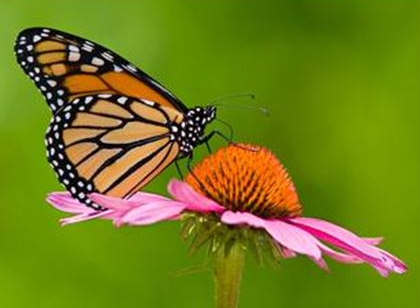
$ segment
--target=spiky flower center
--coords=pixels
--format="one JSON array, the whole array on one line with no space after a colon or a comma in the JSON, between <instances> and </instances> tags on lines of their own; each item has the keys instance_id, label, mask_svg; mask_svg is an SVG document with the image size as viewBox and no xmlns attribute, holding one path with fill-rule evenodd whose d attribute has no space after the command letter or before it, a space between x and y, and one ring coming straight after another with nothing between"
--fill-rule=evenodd
<instances>
[{"instance_id":1,"label":"spiky flower center","mask_svg":"<svg viewBox=\"0 0 420 308\"><path fill-rule=\"evenodd\" d=\"M248 212L264 218L271 218L292 217L301 215L302 211L294 185L284 167L270 151L262 147L245 144L233 144L219 150L209 156L193 168L192 172L186 177L186 182L196 190L217 202L228 209L234 211Z\"/></svg>"}]
</instances>

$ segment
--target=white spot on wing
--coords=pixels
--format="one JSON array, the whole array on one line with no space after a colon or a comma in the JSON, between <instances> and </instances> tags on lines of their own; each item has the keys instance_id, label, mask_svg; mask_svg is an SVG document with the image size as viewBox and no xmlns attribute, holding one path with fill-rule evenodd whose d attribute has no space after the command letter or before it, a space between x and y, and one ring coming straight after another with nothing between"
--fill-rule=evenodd
<instances>
[{"instance_id":1,"label":"white spot on wing","mask_svg":"<svg viewBox=\"0 0 420 308\"><path fill-rule=\"evenodd\" d=\"M79 53L78 52L80 51L78 47L74 45L69 45L69 47L68 47L70 51L75 52Z\"/></svg>"},{"instance_id":2,"label":"white spot on wing","mask_svg":"<svg viewBox=\"0 0 420 308\"><path fill-rule=\"evenodd\" d=\"M129 71L133 72L137 72L137 68L134 66L130 64L129 64L125 66Z\"/></svg>"},{"instance_id":3,"label":"white spot on wing","mask_svg":"<svg viewBox=\"0 0 420 308\"><path fill-rule=\"evenodd\" d=\"M57 84L57 82L53 80L49 79L48 81L47 79L47 83L52 87L55 87Z\"/></svg>"},{"instance_id":4,"label":"white spot on wing","mask_svg":"<svg viewBox=\"0 0 420 308\"><path fill-rule=\"evenodd\" d=\"M110 61L113 61L114 58L113 57L110 53L106 52L103 52L102 55L104 58Z\"/></svg>"},{"instance_id":5,"label":"white spot on wing","mask_svg":"<svg viewBox=\"0 0 420 308\"><path fill-rule=\"evenodd\" d=\"M85 44L82 46L82 49L88 52L92 52L94 49L92 46Z\"/></svg>"},{"instance_id":6,"label":"white spot on wing","mask_svg":"<svg viewBox=\"0 0 420 308\"><path fill-rule=\"evenodd\" d=\"M144 99L140 100L147 105L151 106L155 106L155 102L148 100Z\"/></svg>"},{"instance_id":7,"label":"white spot on wing","mask_svg":"<svg viewBox=\"0 0 420 308\"><path fill-rule=\"evenodd\" d=\"M127 97L120 97L116 100L121 104L123 104L128 100Z\"/></svg>"},{"instance_id":8,"label":"white spot on wing","mask_svg":"<svg viewBox=\"0 0 420 308\"><path fill-rule=\"evenodd\" d=\"M92 64L96 65L97 66L102 66L104 64L104 60L100 58L96 57L95 56L92 60Z\"/></svg>"},{"instance_id":9,"label":"white spot on wing","mask_svg":"<svg viewBox=\"0 0 420 308\"><path fill-rule=\"evenodd\" d=\"M78 61L79 60L81 55L79 54L81 53L75 52L70 52L68 57L69 59L69 61L74 62Z\"/></svg>"},{"instance_id":10,"label":"white spot on wing","mask_svg":"<svg viewBox=\"0 0 420 308\"><path fill-rule=\"evenodd\" d=\"M89 97L86 97L84 101L86 103L84 104L89 104L93 99L93 97L91 96L87 96Z\"/></svg>"}]
</instances>

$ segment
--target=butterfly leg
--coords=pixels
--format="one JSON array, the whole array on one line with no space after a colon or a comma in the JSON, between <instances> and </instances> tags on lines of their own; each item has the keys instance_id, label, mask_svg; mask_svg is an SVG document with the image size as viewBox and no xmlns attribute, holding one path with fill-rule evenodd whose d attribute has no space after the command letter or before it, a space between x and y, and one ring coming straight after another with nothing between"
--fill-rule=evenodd
<instances>
[{"instance_id":1,"label":"butterfly leg","mask_svg":"<svg viewBox=\"0 0 420 308\"><path fill-rule=\"evenodd\" d=\"M187 168L189 173L196 181L200 186L203 186L201 182L197 176L195 174L191 165L191 164L193 160L193 153L191 152L189 156L188 154L187 161Z\"/></svg>"},{"instance_id":2,"label":"butterfly leg","mask_svg":"<svg viewBox=\"0 0 420 308\"><path fill-rule=\"evenodd\" d=\"M175 159L175 164L177 172L181 180L185 177L183 175L181 169L178 162L179 159L177 159L176 161Z\"/></svg>"},{"instance_id":3,"label":"butterfly leg","mask_svg":"<svg viewBox=\"0 0 420 308\"><path fill-rule=\"evenodd\" d=\"M212 152L212 150L210 145L207 139L205 142L205 144L210 155Z\"/></svg>"},{"instance_id":4,"label":"butterfly leg","mask_svg":"<svg viewBox=\"0 0 420 308\"><path fill-rule=\"evenodd\" d=\"M217 135L218 136L225 140L228 144L246 150L255 152L259 150L257 150L247 147L241 145L233 141L217 130L213 130L213 131L208 134L208 135L204 137L202 142L206 144L208 144L209 140L215 136Z\"/></svg>"},{"instance_id":5,"label":"butterfly leg","mask_svg":"<svg viewBox=\"0 0 420 308\"><path fill-rule=\"evenodd\" d=\"M191 163L193 159L193 155L192 152L188 155L187 160L187 168L189 173L193 174L193 169L192 171ZM193 175L194 177L196 176L194 175Z\"/></svg>"},{"instance_id":6,"label":"butterfly leg","mask_svg":"<svg viewBox=\"0 0 420 308\"><path fill-rule=\"evenodd\" d=\"M219 131L218 130L214 130L211 132L203 138L202 142L208 144L209 141L216 135L220 137L226 141L226 142L230 144L234 142Z\"/></svg>"}]
</instances>

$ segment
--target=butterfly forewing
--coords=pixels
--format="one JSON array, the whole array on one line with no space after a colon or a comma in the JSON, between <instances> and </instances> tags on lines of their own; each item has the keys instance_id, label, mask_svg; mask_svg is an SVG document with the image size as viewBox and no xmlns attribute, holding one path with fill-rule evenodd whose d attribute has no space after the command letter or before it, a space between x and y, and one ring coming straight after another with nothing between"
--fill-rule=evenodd
<instances>
[{"instance_id":1,"label":"butterfly forewing","mask_svg":"<svg viewBox=\"0 0 420 308\"><path fill-rule=\"evenodd\" d=\"M151 100L165 106L185 113L188 109L171 93L156 81L135 66L113 52L97 44L73 35L52 29L40 28L30 28L21 32L16 40L15 51L18 63L29 77L33 80L44 96L53 113L77 97L96 94L113 94Z\"/></svg>"}]
</instances>

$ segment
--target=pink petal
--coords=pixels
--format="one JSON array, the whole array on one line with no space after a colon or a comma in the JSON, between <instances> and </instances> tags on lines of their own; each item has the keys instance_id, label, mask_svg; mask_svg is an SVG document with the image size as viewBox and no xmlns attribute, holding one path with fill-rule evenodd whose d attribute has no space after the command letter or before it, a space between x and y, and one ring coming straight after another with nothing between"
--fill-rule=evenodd
<instances>
[{"instance_id":1,"label":"pink petal","mask_svg":"<svg viewBox=\"0 0 420 308\"><path fill-rule=\"evenodd\" d=\"M57 209L64 212L75 214L77 215L70 217L60 219L60 223L62 226L79 222L99 218L105 218L112 219L113 210L98 211L94 209L88 207L72 197L70 193L66 192L55 192L48 195L47 201Z\"/></svg>"},{"instance_id":2,"label":"pink petal","mask_svg":"<svg viewBox=\"0 0 420 308\"><path fill-rule=\"evenodd\" d=\"M297 227L279 220L265 220L249 213L227 211L222 214L221 218L222 222L233 225L242 224L246 224L258 228L263 228L280 244L290 250L301 254L305 254L310 256L316 260L321 260L321 251L318 247L318 241L310 234Z\"/></svg>"},{"instance_id":3,"label":"pink petal","mask_svg":"<svg viewBox=\"0 0 420 308\"><path fill-rule=\"evenodd\" d=\"M107 210L103 211L93 211L79 214L71 217L60 219L60 223L62 226L70 224L72 224L80 222L94 219L102 217L109 215L112 210Z\"/></svg>"},{"instance_id":4,"label":"pink petal","mask_svg":"<svg viewBox=\"0 0 420 308\"><path fill-rule=\"evenodd\" d=\"M390 266L395 268L392 269L395 273L402 274L406 272L407 271L407 267L405 263L403 261L384 250L378 248L382 253L383 254L388 257L391 263Z\"/></svg>"},{"instance_id":5,"label":"pink petal","mask_svg":"<svg viewBox=\"0 0 420 308\"><path fill-rule=\"evenodd\" d=\"M281 251L283 258L287 259L290 258L296 257L297 254L293 251L289 249L285 248L287 247L282 247Z\"/></svg>"},{"instance_id":6,"label":"pink petal","mask_svg":"<svg viewBox=\"0 0 420 308\"><path fill-rule=\"evenodd\" d=\"M370 238L366 237L361 238L367 243L373 245L378 245L383 241L383 237L372 237Z\"/></svg>"},{"instance_id":7,"label":"pink petal","mask_svg":"<svg viewBox=\"0 0 420 308\"><path fill-rule=\"evenodd\" d=\"M173 179L168 185L168 190L173 197L177 200L187 205L187 209L192 211L203 212L221 212L225 210L225 208L213 201L201 195L192 189L189 185L184 182Z\"/></svg>"},{"instance_id":8,"label":"pink petal","mask_svg":"<svg viewBox=\"0 0 420 308\"><path fill-rule=\"evenodd\" d=\"M398 273L402 273L406 271L406 265L395 257L368 243L368 241L364 240L353 233L343 228L323 220L312 218L297 217L297 218L289 219L290 222L303 229L320 239L324 241L340 248L352 255L372 265L377 269L381 269L380 273L384 275L384 271L393 271ZM377 243L377 239L372 241Z\"/></svg>"},{"instance_id":9,"label":"pink petal","mask_svg":"<svg viewBox=\"0 0 420 308\"><path fill-rule=\"evenodd\" d=\"M372 265L377 272L383 277L386 278L388 277L390 272L389 270L379 266L373 265Z\"/></svg>"},{"instance_id":10,"label":"pink petal","mask_svg":"<svg viewBox=\"0 0 420 308\"><path fill-rule=\"evenodd\" d=\"M324 253L333 259L339 262L346 263L353 263L351 264L363 263L363 260L353 255L344 253L338 252L325 245L321 243L318 244L322 251Z\"/></svg>"},{"instance_id":11,"label":"pink petal","mask_svg":"<svg viewBox=\"0 0 420 308\"><path fill-rule=\"evenodd\" d=\"M92 210L79 202L75 199L73 199L70 193L66 192L53 192L48 195L47 200L47 201L57 209L64 212L71 213L82 213L91 212Z\"/></svg>"},{"instance_id":12,"label":"pink petal","mask_svg":"<svg viewBox=\"0 0 420 308\"><path fill-rule=\"evenodd\" d=\"M265 228L265 222L263 219L249 213L245 212L239 212L225 211L221 216L221 221L227 224L235 225L244 224L254 227L259 228Z\"/></svg>"},{"instance_id":13,"label":"pink petal","mask_svg":"<svg viewBox=\"0 0 420 308\"><path fill-rule=\"evenodd\" d=\"M316 260L320 260L322 255L318 245L319 242L309 233L295 226L285 222L278 220L272 220L270 221L266 221L266 225L265 228L270 235L283 246L298 253L308 255Z\"/></svg>"},{"instance_id":14,"label":"pink petal","mask_svg":"<svg viewBox=\"0 0 420 308\"><path fill-rule=\"evenodd\" d=\"M185 209L185 205L181 203L174 201L157 201L159 202L150 203L136 208L131 210L127 214L122 217L121 221L130 225L145 225L152 224L158 222L172 219L179 216L181 212Z\"/></svg>"},{"instance_id":15,"label":"pink petal","mask_svg":"<svg viewBox=\"0 0 420 308\"><path fill-rule=\"evenodd\" d=\"M121 211L128 210L134 207L138 206L138 202L132 201L128 199L122 199L101 194L97 193L93 193L89 195L89 197L92 201L105 208L110 209L120 210Z\"/></svg>"},{"instance_id":16,"label":"pink petal","mask_svg":"<svg viewBox=\"0 0 420 308\"><path fill-rule=\"evenodd\" d=\"M170 199L166 197L156 194L144 192L138 192L136 193L127 200L137 202L139 203L144 204L155 202L158 201L169 201Z\"/></svg>"},{"instance_id":17,"label":"pink petal","mask_svg":"<svg viewBox=\"0 0 420 308\"><path fill-rule=\"evenodd\" d=\"M290 219L290 221L306 228L304 229L309 229L314 230L316 234L312 233L317 237L328 242L333 241L331 243L341 248L339 244L348 245L354 247L358 247L358 250L365 254L375 258L380 258L381 256L380 252L374 247L353 233L339 226L323 220L313 218L301 217ZM338 246L337 244L333 242L337 242Z\"/></svg>"},{"instance_id":18,"label":"pink petal","mask_svg":"<svg viewBox=\"0 0 420 308\"><path fill-rule=\"evenodd\" d=\"M312 261L317 264L320 268L327 272L329 272L330 271L328 266L324 259L321 257L320 259L316 259L311 257Z\"/></svg>"}]
</instances>

